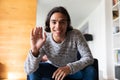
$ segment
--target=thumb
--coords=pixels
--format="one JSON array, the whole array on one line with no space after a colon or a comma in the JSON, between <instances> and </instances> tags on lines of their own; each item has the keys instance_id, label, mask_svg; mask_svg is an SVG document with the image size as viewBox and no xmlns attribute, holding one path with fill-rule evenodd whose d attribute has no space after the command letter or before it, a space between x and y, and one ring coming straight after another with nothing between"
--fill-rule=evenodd
<instances>
[{"instance_id":1,"label":"thumb","mask_svg":"<svg viewBox=\"0 0 120 80\"><path fill-rule=\"evenodd\" d=\"M45 42L47 37L47 36L45 32L44 31L43 38Z\"/></svg>"}]
</instances>

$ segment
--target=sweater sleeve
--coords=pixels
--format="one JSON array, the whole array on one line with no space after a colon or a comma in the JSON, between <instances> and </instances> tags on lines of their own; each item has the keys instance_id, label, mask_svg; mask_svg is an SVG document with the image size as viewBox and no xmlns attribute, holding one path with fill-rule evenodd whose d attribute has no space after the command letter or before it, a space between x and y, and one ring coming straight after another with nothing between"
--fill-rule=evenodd
<instances>
[{"instance_id":1,"label":"sweater sleeve","mask_svg":"<svg viewBox=\"0 0 120 80\"><path fill-rule=\"evenodd\" d=\"M37 57L34 57L32 54L31 50L30 50L24 64L24 69L27 74L33 73L34 72L38 69L40 60L41 60L42 54Z\"/></svg>"},{"instance_id":2,"label":"sweater sleeve","mask_svg":"<svg viewBox=\"0 0 120 80\"><path fill-rule=\"evenodd\" d=\"M77 31L76 35L78 36L75 36L75 38L78 50L81 56L80 60L74 61L76 62L68 63L67 66L69 66L71 70L71 74L83 69L87 66L93 63L94 61L93 57L90 50L88 45L86 41L80 32Z\"/></svg>"}]
</instances>

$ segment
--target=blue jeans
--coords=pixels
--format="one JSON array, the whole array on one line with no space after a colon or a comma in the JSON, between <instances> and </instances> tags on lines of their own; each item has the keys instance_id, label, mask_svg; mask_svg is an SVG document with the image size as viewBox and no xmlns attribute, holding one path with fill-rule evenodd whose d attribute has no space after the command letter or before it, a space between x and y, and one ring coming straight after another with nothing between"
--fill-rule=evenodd
<instances>
[{"instance_id":1,"label":"blue jeans","mask_svg":"<svg viewBox=\"0 0 120 80\"><path fill-rule=\"evenodd\" d=\"M54 66L48 63L41 63L40 62L39 67L35 72L28 75L28 80L53 80L55 79L52 79L52 75L57 68L57 67ZM84 69L77 72L73 74L69 75L68 75L63 79L66 80L95 80L96 75L96 71L93 66L89 66L85 68Z\"/></svg>"}]
</instances>

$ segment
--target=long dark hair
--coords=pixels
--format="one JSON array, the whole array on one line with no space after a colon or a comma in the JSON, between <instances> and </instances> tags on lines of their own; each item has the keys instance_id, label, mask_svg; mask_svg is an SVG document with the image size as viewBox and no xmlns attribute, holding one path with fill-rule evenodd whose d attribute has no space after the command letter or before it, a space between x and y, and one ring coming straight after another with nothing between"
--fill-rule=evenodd
<instances>
[{"instance_id":1,"label":"long dark hair","mask_svg":"<svg viewBox=\"0 0 120 80\"><path fill-rule=\"evenodd\" d=\"M50 11L47 16L45 23L45 31L47 32L51 32L50 29L49 25L50 27L50 19L53 13L54 14L55 12L59 12L66 16L67 20L67 25L68 23L67 27L67 31L73 30L73 27L71 25L71 20L69 15L67 11L64 7L60 6L59 7L55 7L51 10Z\"/></svg>"}]
</instances>

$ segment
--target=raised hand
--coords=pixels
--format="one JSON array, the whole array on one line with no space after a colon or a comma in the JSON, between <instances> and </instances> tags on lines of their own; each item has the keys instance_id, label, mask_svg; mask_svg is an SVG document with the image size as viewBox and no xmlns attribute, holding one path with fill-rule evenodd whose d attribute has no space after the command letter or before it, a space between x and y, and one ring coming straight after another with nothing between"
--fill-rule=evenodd
<instances>
[{"instance_id":1,"label":"raised hand","mask_svg":"<svg viewBox=\"0 0 120 80\"><path fill-rule=\"evenodd\" d=\"M43 46L46 40L46 34L44 33L43 35L42 32L43 32L42 27L36 27L34 30L33 28L30 36L31 39L30 40L32 53L34 56L38 56L39 49Z\"/></svg>"}]
</instances>

